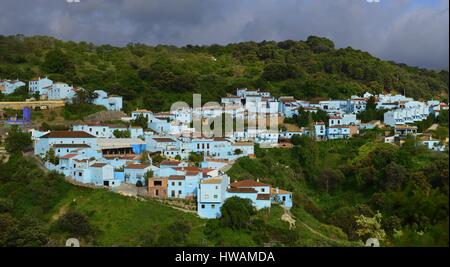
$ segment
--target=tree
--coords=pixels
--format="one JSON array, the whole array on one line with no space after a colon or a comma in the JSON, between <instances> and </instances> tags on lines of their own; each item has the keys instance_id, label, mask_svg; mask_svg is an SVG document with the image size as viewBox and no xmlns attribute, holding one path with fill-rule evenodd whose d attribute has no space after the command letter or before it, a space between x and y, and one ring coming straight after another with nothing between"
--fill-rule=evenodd
<instances>
[{"instance_id":1,"label":"tree","mask_svg":"<svg viewBox=\"0 0 450 267\"><path fill-rule=\"evenodd\" d=\"M53 148L50 148L46 153L44 159L44 161L47 161L55 165L58 165L59 163L59 158L57 157L56 156L55 152Z\"/></svg>"},{"instance_id":2,"label":"tree","mask_svg":"<svg viewBox=\"0 0 450 267\"><path fill-rule=\"evenodd\" d=\"M234 149L234 154L236 155L240 155L244 152L240 149L236 149L235 151Z\"/></svg>"},{"instance_id":3,"label":"tree","mask_svg":"<svg viewBox=\"0 0 450 267\"><path fill-rule=\"evenodd\" d=\"M144 114L139 114L136 118L136 119L131 121L131 125L134 126L139 126L143 128L144 130L148 128L148 118L143 115Z\"/></svg>"},{"instance_id":4,"label":"tree","mask_svg":"<svg viewBox=\"0 0 450 267\"><path fill-rule=\"evenodd\" d=\"M240 229L247 228L250 222L251 217L255 214L255 210L250 199L245 199L234 196L227 199L221 208L221 212L222 216L220 220L221 220L223 226L228 227L234 229Z\"/></svg>"},{"instance_id":5,"label":"tree","mask_svg":"<svg viewBox=\"0 0 450 267\"><path fill-rule=\"evenodd\" d=\"M131 132L128 130L122 131L124 130L115 129L113 132L114 137L119 138L130 138L131 136Z\"/></svg>"},{"instance_id":6,"label":"tree","mask_svg":"<svg viewBox=\"0 0 450 267\"><path fill-rule=\"evenodd\" d=\"M326 168L322 170L321 170L318 176L316 181L319 187L323 190L328 193L333 190L336 189L339 184L344 180L344 176L340 170L335 170L330 168Z\"/></svg>"},{"instance_id":7,"label":"tree","mask_svg":"<svg viewBox=\"0 0 450 267\"><path fill-rule=\"evenodd\" d=\"M268 81L280 81L288 79L293 79L297 78L300 74L300 72L296 65L288 64L272 63L267 65L264 69L262 76L262 78Z\"/></svg>"},{"instance_id":8,"label":"tree","mask_svg":"<svg viewBox=\"0 0 450 267\"><path fill-rule=\"evenodd\" d=\"M381 241L385 240L386 236L385 232L382 228L381 222L383 217L381 213L377 212L374 216L375 217L367 217L363 215L355 216L356 224L357 222L357 228L356 233L361 239L365 240L369 238L375 238Z\"/></svg>"},{"instance_id":9,"label":"tree","mask_svg":"<svg viewBox=\"0 0 450 267\"><path fill-rule=\"evenodd\" d=\"M199 163L203 161L203 153L199 153L191 152L190 151L188 160L193 163L196 165L194 166L198 166L201 164Z\"/></svg>"},{"instance_id":10,"label":"tree","mask_svg":"<svg viewBox=\"0 0 450 267\"><path fill-rule=\"evenodd\" d=\"M148 170L145 174L144 176L145 184L148 185L148 180L152 178L153 178L154 174L152 170Z\"/></svg>"},{"instance_id":11,"label":"tree","mask_svg":"<svg viewBox=\"0 0 450 267\"><path fill-rule=\"evenodd\" d=\"M10 153L17 153L23 151L32 145L31 134L24 132L16 125L15 125L11 127L11 128L8 132L8 134L5 141L5 149Z\"/></svg>"},{"instance_id":12,"label":"tree","mask_svg":"<svg viewBox=\"0 0 450 267\"><path fill-rule=\"evenodd\" d=\"M166 228L161 231L158 237L158 242L157 242L159 246L186 246L187 238L192 228L188 221L181 219L176 219L173 223L169 224Z\"/></svg>"},{"instance_id":13,"label":"tree","mask_svg":"<svg viewBox=\"0 0 450 267\"><path fill-rule=\"evenodd\" d=\"M65 74L63 73L73 72L74 68L74 65L66 53L63 52L59 49L55 49L50 51L46 54L45 59L43 66L43 67L46 72L52 73Z\"/></svg>"},{"instance_id":14,"label":"tree","mask_svg":"<svg viewBox=\"0 0 450 267\"><path fill-rule=\"evenodd\" d=\"M68 232L69 234L81 237L86 237L93 234L92 228L86 216L74 210L71 210L66 213L60 217L57 223L58 228L63 231Z\"/></svg>"},{"instance_id":15,"label":"tree","mask_svg":"<svg viewBox=\"0 0 450 267\"><path fill-rule=\"evenodd\" d=\"M142 164L146 164L150 163L150 159L149 152L147 151L143 151L141 154L141 159L140 161Z\"/></svg>"}]
</instances>

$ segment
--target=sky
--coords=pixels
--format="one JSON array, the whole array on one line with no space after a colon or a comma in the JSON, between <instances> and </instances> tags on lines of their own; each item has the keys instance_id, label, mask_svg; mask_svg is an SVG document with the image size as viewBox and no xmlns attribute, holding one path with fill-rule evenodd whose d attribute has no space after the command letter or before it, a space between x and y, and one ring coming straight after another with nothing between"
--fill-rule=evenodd
<instances>
[{"instance_id":1,"label":"sky","mask_svg":"<svg viewBox=\"0 0 450 267\"><path fill-rule=\"evenodd\" d=\"M27 36L34 35L47 35L65 40L84 41L100 44L109 44L121 46L131 42L151 45L166 44L181 46L188 44L225 44L245 41L280 40L304 40L311 35L322 36L332 39L337 47L351 47L366 51L380 58L416 66L437 69L449 69L449 0L377 0L309 0L81 0L77 3L72 0L0 0L0 10L5 10L0 17L0 34L5 35L23 34Z\"/></svg>"}]
</instances>

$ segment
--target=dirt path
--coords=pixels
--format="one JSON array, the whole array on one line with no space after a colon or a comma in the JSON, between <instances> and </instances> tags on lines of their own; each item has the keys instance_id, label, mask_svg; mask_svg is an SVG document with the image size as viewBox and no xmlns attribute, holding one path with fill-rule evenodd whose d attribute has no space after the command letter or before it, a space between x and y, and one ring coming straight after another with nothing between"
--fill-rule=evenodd
<instances>
[{"instance_id":1,"label":"dirt path","mask_svg":"<svg viewBox=\"0 0 450 267\"><path fill-rule=\"evenodd\" d=\"M284 212L286 212L282 215L282 219L283 221L283 216L285 216L285 218L289 218L293 220L294 220L294 225L296 221L297 222L299 223L311 232L317 235L326 240L333 241L337 241L327 236L326 236L312 228L308 225L300 220L296 219L295 218L292 214L289 209L284 208Z\"/></svg>"},{"instance_id":2,"label":"dirt path","mask_svg":"<svg viewBox=\"0 0 450 267\"><path fill-rule=\"evenodd\" d=\"M57 220L63 215L67 212L69 205L70 204L66 204L62 206L58 211L58 212L52 215L51 221L55 221Z\"/></svg>"},{"instance_id":3,"label":"dirt path","mask_svg":"<svg viewBox=\"0 0 450 267\"><path fill-rule=\"evenodd\" d=\"M437 129L438 125L439 124L433 124L426 130L429 131L433 131Z\"/></svg>"}]
</instances>

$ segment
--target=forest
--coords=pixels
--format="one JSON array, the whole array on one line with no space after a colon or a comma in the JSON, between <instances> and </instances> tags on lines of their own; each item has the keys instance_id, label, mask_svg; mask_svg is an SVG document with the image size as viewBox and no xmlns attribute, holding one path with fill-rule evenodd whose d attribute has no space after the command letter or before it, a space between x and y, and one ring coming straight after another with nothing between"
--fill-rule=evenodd
<instances>
[{"instance_id":1,"label":"forest","mask_svg":"<svg viewBox=\"0 0 450 267\"><path fill-rule=\"evenodd\" d=\"M131 43L124 47L117 47L109 45L97 45L85 42L64 41L45 36L35 36L27 37L22 35L0 36L0 78L14 79L18 78L26 82L36 76L46 76L55 81L61 81L90 90L102 89L112 94L125 96L125 112L137 107L157 111L168 110L173 102L180 101L192 102L192 92L201 93L203 102L218 101L223 96L239 87L260 88L271 92L274 96L291 95L299 99L315 100L333 98L347 98L354 94L390 92L398 92L417 99L435 99L448 100L448 70L429 70L394 62L381 60L365 52L350 48L336 48L332 40L312 35L304 41L287 40L279 42L271 41L234 43L226 45L210 45L206 46L190 45L179 47L164 45L153 46L137 43Z\"/></svg>"}]
</instances>

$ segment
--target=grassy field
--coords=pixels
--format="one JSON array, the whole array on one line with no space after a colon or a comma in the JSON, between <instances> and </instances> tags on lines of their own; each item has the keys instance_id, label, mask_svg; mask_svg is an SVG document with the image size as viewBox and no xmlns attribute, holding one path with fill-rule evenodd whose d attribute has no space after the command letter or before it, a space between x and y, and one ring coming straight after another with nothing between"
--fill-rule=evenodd
<instances>
[{"instance_id":1,"label":"grassy field","mask_svg":"<svg viewBox=\"0 0 450 267\"><path fill-rule=\"evenodd\" d=\"M54 208L49 215L49 227L70 207L86 215L96 232L95 242L88 245L101 246L141 246L143 236L153 229L162 229L177 220L184 220L192 227L186 243L193 246L256 246L261 245L254 240L252 232L242 230L238 231L226 228L220 229L218 236L211 241L204 235L204 227L207 222L193 214L180 211L151 200L139 200L114 193L101 189L95 189L81 188L73 186L66 195ZM297 220L303 223L298 223L294 229L290 230L288 224L281 220L282 208L278 206L273 206L268 214L261 213L257 216L268 216L267 225L288 231L296 232L301 238L296 245L301 246L348 246L357 244L346 241L346 237L340 229L320 223L299 207L293 209L293 213ZM61 242L67 237L59 237Z\"/></svg>"},{"instance_id":2,"label":"grassy field","mask_svg":"<svg viewBox=\"0 0 450 267\"><path fill-rule=\"evenodd\" d=\"M182 219L188 222L192 229L188 238L188 243L199 245L209 245L205 242L202 230L204 223L201 219L192 214L184 213L151 200L139 200L113 193L103 189L97 189L79 188L74 186L67 194L55 207L51 215L50 224L54 221L70 207L86 215L97 234L93 245L98 246L139 246L142 242L140 238L148 231L153 228L160 228L165 226L176 220Z\"/></svg>"}]
</instances>

